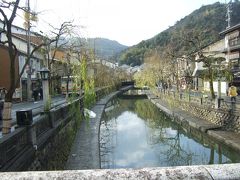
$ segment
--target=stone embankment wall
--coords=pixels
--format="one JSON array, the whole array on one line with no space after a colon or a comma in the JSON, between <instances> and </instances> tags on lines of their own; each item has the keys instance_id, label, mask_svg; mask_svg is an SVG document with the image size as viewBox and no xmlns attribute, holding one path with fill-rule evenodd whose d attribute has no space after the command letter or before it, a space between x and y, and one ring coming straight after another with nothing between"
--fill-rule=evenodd
<instances>
[{"instance_id":1,"label":"stone embankment wall","mask_svg":"<svg viewBox=\"0 0 240 180\"><path fill-rule=\"evenodd\" d=\"M239 111L235 110L236 111L229 111L229 109L222 109L224 108L216 109L214 108L214 104L210 102L204 102L201 100L197 100L192 97L186 99L182 97L177 96L173 94L167 93L151 92L146 92L148 97L151 101L154 104L163 111L169 115L173 117L173 119L183 127L188 129L192 132L192 129L198 130L206 134L214 139L219 142L222 143L240 153L240 134L239 130L240 126Z\"/></svg>"},{"instance_id":2,"label":"stone embankment wall","mask_svg":"<svg viewBox=\"0 0 240 180\"><path fill-rule=\"evenodd\" d=\"M226 111L219 109L210 108L202 106L200 106L196 104L185 103L181 103L181 106L179 106L181 109L187 111L191 113L195 116L199 118L201 118L211 122L217 125L221 126L222 129L233 132L240 133L240 119L238 114L233 114L228 111Z\"/></svg>"},{"instance_id":3,"label":"stone embankment wall","mask_svg":"<svg viewBox=\"0 0 240 180\"><path fill-rule=\"evenodd\" d=\"M47 112L42 112L39 116L35 117L33 123L30 125L23 126L19 126L15 131L7 135L0 139L0 171L12 171L35 170L53 170L64 169L64 167L71 149L71 146L75 137L76 132L79 127L81 119L81 113L77 113L79 111L82 98L65 103L56 107ZM114 90L109 87L96 91L97 99Z\"/></svg>"},{"instance_id":4,"label":"stone embankment wall","mask_svg":"<svg viewBox=\"0 0 240 180\"><path fill-rule=\"evenodd\" d=\"M188 97L181 95L183 94L178 94L171 92L160 92L158 91L153 93L161 99L164 103L169 105L171 109L178 108L179 108L192 114L197 117L208 121L220 126L224 130L233 132L240 133L240 109L238 104L234 106L233 105L234 110L230 109L232 108L231 103L228 102L228 104L222 100L220 108L215 108L215 101L212 101L206 98L195 96Z\"/></svg>"}]
</instances>

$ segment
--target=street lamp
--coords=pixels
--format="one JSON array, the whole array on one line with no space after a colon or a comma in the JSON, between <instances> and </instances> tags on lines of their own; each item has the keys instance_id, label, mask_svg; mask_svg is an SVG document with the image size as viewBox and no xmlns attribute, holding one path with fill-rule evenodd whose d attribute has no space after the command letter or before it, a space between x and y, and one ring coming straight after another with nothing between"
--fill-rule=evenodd
<instances>
[{"instance_id":1,"label":"street lamp","mask_svg":"<svg viewBox=\"0 0 240 180\"><path fill-rule=\"evenodd\" d=\"M225 58L220 57L216 59L216 63L217 73L218 74L217 77L217 97L215 101L215 108L217 109L221 107L221 99L222 101L221 94L221 88L222 82L221 84L222 74L222 62L225 61Z\"/></svg>"},{"instance_id":2,"label":"street lamp","mask_svg":"<svg viewBox=\"0 0 240 180\"><path fill-rule=\"evenodd\" d=\"M48 80L50 72L49 69L44 67L44 69L43 67L40 71L41 79L44 80Z\"/></svg>"},{"instance_id":3,"label":"street lamp","mask_svg":"<svg viewBox=\"0 0 240 180\"><path fill-rule=\"evenodd\" d=\"M190 72L187 72L185 76L185 81L187 86L188 92L188 101L190 102L191 97L190 92L190 90L192 82L192 75L191 77Z\"/></svg>"},{"instance_id":4,"label":"street lamp","mask_svg":"<svg viewBox=\"0 0 240 180\"><path fill-rule=\"evenodd\" d=\"M50 107L48 107L49 103L48 103L50 99L49 98L49 83L48 81L50 72L49 69L44 67L45 68L43 68L39 71L41 76L42 81L43 95L43 100L44 108L45 110L49 110Z\"/></svg>"}]
</instances>

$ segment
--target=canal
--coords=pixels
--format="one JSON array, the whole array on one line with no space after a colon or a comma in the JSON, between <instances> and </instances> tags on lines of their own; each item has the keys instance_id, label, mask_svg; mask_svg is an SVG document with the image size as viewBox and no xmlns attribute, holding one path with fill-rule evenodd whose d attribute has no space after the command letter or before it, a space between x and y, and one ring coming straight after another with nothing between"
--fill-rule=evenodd
<instances>
[{"instance_id":1,"label":"canal","mask_svg":"<svg viewBox=\"0 0 240 180\"><path fill-rule=\"evenodd\" d=\"M105 109L100 128L100 152L101 168L131 168L172 166L189 165L221 164L226 163L235 163L240 162L240 154L229 148L213 140L205 134L195 130L190 131L188 127L181 127L147 99L142 98L134 99L127 99L120 96L109 102Z\"/></svg>"}]
</instances>

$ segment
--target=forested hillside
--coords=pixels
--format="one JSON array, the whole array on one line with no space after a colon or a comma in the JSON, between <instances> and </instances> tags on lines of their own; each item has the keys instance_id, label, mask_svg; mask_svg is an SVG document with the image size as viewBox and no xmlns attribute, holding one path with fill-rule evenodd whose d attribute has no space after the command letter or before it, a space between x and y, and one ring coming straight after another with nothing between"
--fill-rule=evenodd
<instances>
[{"instance_id":1,"label":"forested hillside","mask_svg":"<svg viewBox=\"0 0 240 180\"><path fill-rule=\"evenodd\" d=\"M98 58L108 60L113 60L113 55L114 57L117 53L118 54L125 49L129 47L124 45L123 45L114 40L110 40L105 38L79 38L75 37L77 38L73 38L70 40L70 44L75 44L91 50L95 55Z\"/></svg>"},{"instance_id":2,"label":"forested hillside","mask_svg":"<svg viewBox=\"0 0 240 180\"><path fill-rule=\"evenodd\" d=\"M157 48L163 51L171 47L176 54L185 53L191 51L191 49L185 47L183 37L186 36L190 36L197 35L201 40L202 45L205 46L219 39L220 39L219 32L223 31L227 27L226 16L226 4L222 4L218 2L211 5L203 6L189 15L178 21L175 25L160 33L148 40L145 40L136 45L129 48L123 51L118 57L118 59L121 64L126 64L134 66L142 64L146 55L153 49ZM239 0L235 0L232 4L232 18L231 25L235 25L240 23L240 4Z\"/></svg>"},{"instance_id":3,"label":"forested hillside","mask_svg":"<svg viewBox=\"0 0 240 180\"><path fill-rule=\"evenodd\" d=\"M127 46L121 44L116 41L111 40L103 38L88 38L87 40L89 47L93 49L95 53L96 56L102 59L110 59L116 54L127 48Z\"/></svg>"}]
</instances>

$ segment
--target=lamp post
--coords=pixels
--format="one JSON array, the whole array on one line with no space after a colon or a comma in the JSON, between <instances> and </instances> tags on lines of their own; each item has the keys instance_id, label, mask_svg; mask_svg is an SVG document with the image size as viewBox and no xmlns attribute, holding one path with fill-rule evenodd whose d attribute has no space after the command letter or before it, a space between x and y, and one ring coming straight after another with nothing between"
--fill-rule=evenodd
<instances>
[{"instance_id":1,"label":"lamp post","mask_svg":"<svg viewBox=\"0 0 240 180\"><path fill-rule=\"evenodd\" d=\"M191 73L187 74L185 77L185 80L187 85L188 93L188 100L190 103L191 97L191 90L190 92L192 81L192 76L189 74Z\"/></svg>"},{"instance_id":2,"label":"lamp post","mask_svg":"<svg viewBox=\"0 0 240 180\"><path fill-rule=\"evenodd\" d=\"M41 79L42 79L43 97L43 101L44 107L45 109L49 100L49 84L48 80L50 72L49 69L44 67L44 69L43 67L40 71Z\"/></svg>"},{"instance_id":3,"label":"lamp post","mask_svg":"<svg viewBox=\"0 0 240 180\"><path fill-rule=\"evenodd\" d=\"M221 69L222 71L221 65L222 61L226 60L223 58L218 58L216 63L217 63L216 65L218 77L217 75L217 97L215 101L215 108L218 109L221 107L221 99L222 101L221 92L221 87L222 83L221 82L222 76L221 72L222 74Z\"/></svg>"}]
</instances>

